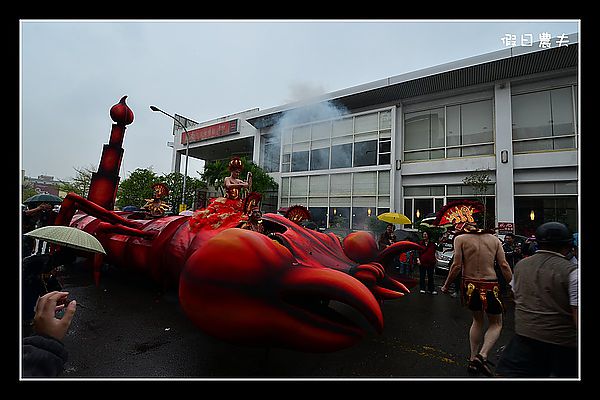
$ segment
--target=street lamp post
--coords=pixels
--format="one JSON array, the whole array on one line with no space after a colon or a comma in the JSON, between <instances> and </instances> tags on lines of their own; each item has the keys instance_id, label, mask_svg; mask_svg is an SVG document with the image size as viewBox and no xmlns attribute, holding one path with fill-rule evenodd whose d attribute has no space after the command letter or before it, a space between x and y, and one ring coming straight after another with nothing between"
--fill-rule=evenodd
<instances>
[{"instance_id":1,"label":"street lamp post","mask_svg":"<svg viewBox=\"0 0 600 400\"><path fill-rule=\"evenodd\" d=\"M189 150L189 134L185 126L173 116L155 106L151 105L150 108L153 111L157 111L162 113L166 115L172 119L182 127L186 135L186 154L185 169L183 181L182 196L182 203L179 208L179 212L184 211L183 206L187 209L186 201L186 182L188 170Z\"/></svg>"}]
</instances>

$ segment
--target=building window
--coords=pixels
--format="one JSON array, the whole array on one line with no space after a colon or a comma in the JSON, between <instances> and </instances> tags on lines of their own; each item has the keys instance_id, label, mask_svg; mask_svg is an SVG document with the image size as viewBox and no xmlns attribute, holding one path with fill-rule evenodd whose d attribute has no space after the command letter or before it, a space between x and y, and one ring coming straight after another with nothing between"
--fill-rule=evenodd
<instances>
[{"instance_id":1,"label":"building window","mask_svg":"<svg viewBox=\"0 0 600 400\"><path fill-rule=\"evenodd\" d=\"M308 171L366 166L387 165L391 164L391 135L392 131L391 116L391 110L386 110L321 122L313 123L285 129L281 134L281 172L289 172ZM273 160L278 154L273 154Z\"/></svg>"},{"instance_id":2,"label":"building window","mask_svg":"<svg viewBox=\"0 0 600 400\"><path fill-rule=\"evenodd\" d=\"M354 166L356 167L360 166L377 165L378 154L377 150L378 142L377 140L358 142L354 144Z\"/></svg>"},{"instance_id":3,"label":"building window","mask_svg":"<svg viewBox=\"0 0 600 400\"><path fill-rule=\"evenodd\" d=\"M262 146L261 163L262 168L267 172L279 172L280 162L280 153L281 143L279 135L266 134L261 136Z\"/></svg>"},{"instance_id":4,"label":"building window","mask_svg":"<svg viewBox=\"0 0 600 400\"><path fill-rule=\"evenodd\" d=\"M333 145L331 148L331 155L332 153L331 162L331 169L339 168L352 167L352 143L347 144Z\"/></svg>"},{"instance_id":5,"label":"building window","mask_svg":"<svg viewBox=\"0 0 600 400\"><path fill-rule=\"evenodd\" d=\"M512 122L513 128L512 133L514 153L521 153L567 149L572 149L576 147L576 127L575 123L576 117L576 86L555 89L516 95L512 95Z\"/></svg>"},{"instance_id":6,"label":"building window","mask_svg":"<svg viewBox=\"0 0 600 400\"><path fill-rule=\"evenodd\" d=\"M475 195L472 187L465 185L448 185L426 186L407 186L403 188L404 194L404 209L403 213L414 223L433 213L439 211L443 205L450 201L462 199L475 200L484 203L487 213L478 220L481 226L492 227L495 222L495 184L490 184L485 194Z\"/></svg>"},{"instance_id":7,"label":"building window","mask_svg":"<svg viewBox=\"0 0 600 400\"><path fill-rule=\"evenodd\" d=\"M404 157L406 161L428 160L494 154L493 121L493 104L491 100L485 100L404 114Z\"/></svg>"},{"instance_id":8,"label":"building window","mask_svg":"<svg viewBox=\"0 0 600 400\"><path fill-rule=\"evenodd\" d=\"M295 205L304 205L308 207L314 222L321 228L328 228L333 229L342 236L348 234L350 230L369 230L372 225L372 221L379 213L390 211L390 170L385 171L373 171L302 176L281 177L281 198L280 207L289 207Z\"/></svg>"}]
</instances>

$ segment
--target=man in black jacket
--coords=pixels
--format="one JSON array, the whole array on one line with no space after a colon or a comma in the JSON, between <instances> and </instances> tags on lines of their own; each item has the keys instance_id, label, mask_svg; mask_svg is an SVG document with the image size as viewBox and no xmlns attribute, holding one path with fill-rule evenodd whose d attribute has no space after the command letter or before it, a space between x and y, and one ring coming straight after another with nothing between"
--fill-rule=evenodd
<instances>
[{"instance_id":1,"label":"man in black jacket","mask_svg":"<svg viewBox=\"0 0 600 400\"><path fill-rule=\"evenodd\" d=\"M34 326L35 334L23 339L22 352L22 371L23 377L55 377L61 374L68 357L68 353L64 347L62 340L66 334L76 310L76 300L67 301L68 292L53 291L39 298L35 306ZM64 314L61 319L57 317L57 313L64 310Z\"/></svg>"}]
</instances>

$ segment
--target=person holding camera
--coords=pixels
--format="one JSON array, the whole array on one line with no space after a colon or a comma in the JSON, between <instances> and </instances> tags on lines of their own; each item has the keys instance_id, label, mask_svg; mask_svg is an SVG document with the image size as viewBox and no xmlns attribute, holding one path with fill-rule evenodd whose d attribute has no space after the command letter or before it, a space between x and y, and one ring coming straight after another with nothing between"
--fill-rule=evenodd
<instances>
[{"instance_id":1,"label":"person holding camera","mask_svg":"<svg viewBox=\"0 0 600 400\"><path fill-rule=\"evenodd\" d=\"M24 338L22 345L22 371L23 377L56 377L64 371L64 365L68 358L68 354L62 341L66 334L76 311L76 300L67 301L68 292L51 291L38 299L35 309L34 326L35 334ZM64 313L60 319L56 314L64 310Z\"/></svg>"}]
</instances>

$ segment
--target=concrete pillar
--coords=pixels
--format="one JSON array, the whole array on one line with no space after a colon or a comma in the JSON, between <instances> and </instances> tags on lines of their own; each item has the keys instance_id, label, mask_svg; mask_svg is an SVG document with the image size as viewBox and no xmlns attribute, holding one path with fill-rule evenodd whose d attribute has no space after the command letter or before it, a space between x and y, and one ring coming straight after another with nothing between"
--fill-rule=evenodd
<instances>
[{"instance_id":1,"label":"concrete pillar","mask_svg":"<svg viewBox=\"0 0 600 400\"><path fill-rule=\"evenodd\" d=\"M496 210L497 222L510 222L514 224L514 190L513 167L512 128L511 97L510 83L496 83L494 92L495 100L494 102L496 151Z\"/></svg>"},{"instance_id":2,"label":"concrete pillar","mask_svg":"<svg viewBox=\"0 0 600 400\"><path fill-rule=\"evenodd\" d=\"M398 105L392 109L392 127L394 128L392 132L391 151L391 163L390 202L390 211L405 213L402 194L402 178L401 169L397 169L402 166L403 156L403 119L402 112L403 109L401 105Z\"/></svg>"},{"instance_id":3,"label":"concrete pillar","mask_svg":"<svg viewBox=\"0 0 600 400\"><path fill-rule=\"evenodd\" d=\"M181 158L182 158L181 154L177 152L178 151L174 148L173 147L172 159L171 168L171 172L180 172L181 166Z\"/></svg>"}]
</instances>

